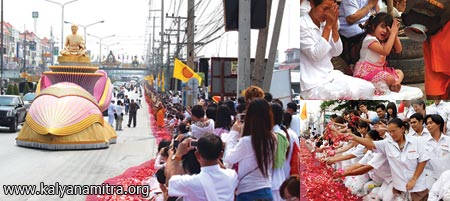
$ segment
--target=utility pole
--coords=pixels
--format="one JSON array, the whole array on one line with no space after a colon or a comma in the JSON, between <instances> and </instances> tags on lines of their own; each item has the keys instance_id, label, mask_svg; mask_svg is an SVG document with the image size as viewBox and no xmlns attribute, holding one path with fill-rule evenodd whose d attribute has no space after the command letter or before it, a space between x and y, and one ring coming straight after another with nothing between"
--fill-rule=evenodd
<instances>
[{"instance_id":1,"label":"utility pole","mask_svg":"<svg viewBox=\"0 0 450 201\"><path fill-rule=\"evenodd\" d=\"M161 0L161 30L160 34L161 38L160 49L160 59L161 71L162 73L163 65L163 57L164 51L163 53L164 47L164 0ZM159 74L159 69L158 72Z\"/></svg>"},{"instance_id":2,"label":"utility pole","mask_svg":"<svg viewBox=\"0 0 450 201\"><path fill-rule=\"evenodd\" d=\"M22 70L25 70L26 68L26 52L27 42L26 40L27 36L27 32L25 29L24 33L24 37L23 48L23 60L24 58L23 66Z\"/></svg>"},{"instance_id":3,"label":"utility pole","mask_svg":"<svg viewBox=\"0 0 450 201\"><path fill-rule=\"evenodd\" d=\"M176 36L177 38L176 47L174 55L174 57L179 59L179 53L181 48L180 43L180 32L185 30L182 30L180 29L181 19L188 19L187 17L183 17L179 16L178 17L170 16L165 16L168 18L174 18L177 24L177 28L176 30L172 29L167 29L167 31L175 31L177 32ZM178 88L178 80L175 79L174 88L175 92Z\"/></svg>"},{"instance_id":4,"label":"utility pole","mask_svg":"<svg viewBox=\"0 0 450 201\"><path fill-rule=\"evenodd\" d=\"M3 94L3 66L4 68L3 58L4 54L3 49L4 43L3 45L4 34L4 30L3 26L4 22L3 15L3 0L1 0L1 11L0 15L1 21L1 36L0 41L1 39L0 45L2 49L1 48L0 59L0 65L1 69L0 78L0 94Z\"/></svg>"},{"instance_id":5,"label":"utility pole","mask_svg":"<svg viewBox=\"0 0 450 201\"><path fill-rule=\"evenodd\" d=\"M195 0L188 0L188 10L187 29L187 65L195 71L198 70L195 68L194 61L195 54L194 49L194 33L195 25L194 21L195 17L195 9L194 11Z\"/></svg>"},{"instance_id":6,"label":"utility pole","mask_svg":"<svg viewBox=\"0 0 450 201\"><path fill-rule=\"evenodd\" d=\"M254 67L252 70L251 77L252 85L258 86L262 88L263 82L263 76L264 70L266 66L265 62L267 45L268 34L271 9L272 0L267 0L267 24L266 28L262 29L260 29L258 35L258 39L256 53Z\"/></svg>"},{"instance_id":7,"label":"utility pole","mask_svg":"<svg viewBox=\"0 0 450 201\"><path fill-rule=\"evenodd\" d=\"M262 88L265 91L269 91L270 89L273 71L274 64L276 55L277 47L279 40L280 31L282 22L285 4L286 0L279 0L279 2L276 16L274 26L272 37L271 44L269 52L269 56L266 67L265 72L264 79L265 81Z\"/></svg>"},{"instance_id":8,"label":"utility pole","mask_svg":"<svg viewBox=\"0 0 450 201\"><path fill-rule=\"evenodd\" d=\"M239 17L238 30L239 34L238 57L238 78L237 89L236 93L238 98L241 94L241 91L245 89L250 86L250 42L251 44L250 37L250 27L251 15L250 17L251 10L251 6L250 0L243 0L239 2L239 14L238 12Z\"/></svg>"}]
</instances>

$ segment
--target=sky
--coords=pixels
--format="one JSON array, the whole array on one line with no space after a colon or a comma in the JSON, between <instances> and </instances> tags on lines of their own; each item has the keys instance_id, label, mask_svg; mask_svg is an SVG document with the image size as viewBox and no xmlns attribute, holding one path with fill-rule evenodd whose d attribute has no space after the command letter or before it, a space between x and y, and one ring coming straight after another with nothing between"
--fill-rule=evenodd
<instances>
[{"instance_id":1,"label":"sky","mask_svg":"<svg viewBox=\"0 0 450 201\"><path fill-rule=\"evenodd\" d=\"M87 33L98 37L115 36L103 40L103 49L107 46L117 54L140 55L146 55L149 35L152 31L152 20L147 20L153 16L160 17L160 12L149 12L149 10L160 9L161 1L147 0L132 0L128 1L110 0L79 0L68 4L64 8L64 20L75 24L86 25L103 20L106 22L87 27ZM4 20L10 23L21 32L26 29L37 33L40 38L49 37L52 28L54 37L59 41L61 37L61 6L44 0L4 0ZM281 59L284 60L284 51L288 48L298 48L300 41L298 25L299 21L299 1L286 0L286 5L278 47ZM220 38L197 50L197 56L206 57L216 56L225 57L237 57L238 43L238 35L236 31L224 33L223 27L214 37L220 35ZM207 22L209 16L213 15L221 5L222 0L194 0L200 5L196 11L196 17L197 32L204 33L208 31L208 27L203 24ZM185 17L187 12L187 0L164 0L165 12L170 15L175 12ZM86 44L89 51L96 55L99 51L98 39L87 35ZM252 31L252 38L251 54L253 58L256 47L257 31ZM278 0L273 0L272 6L271 21L273 23L278 5ZM64 39L70 32L70 24L64 24ZM32 18L32 11L39 11L39 16L36 21ZM165 19L165 29L172 23L172 19ZM156 19L156 26L157 33L160 28L160 19ZM84 35L84 29L80 26L77 34ZM52 0L61 3L65 3L71 0ZM105 48L101 53L105 55ZM269 34L269 41L272 35Z\"/></svg>"}]
</instances>

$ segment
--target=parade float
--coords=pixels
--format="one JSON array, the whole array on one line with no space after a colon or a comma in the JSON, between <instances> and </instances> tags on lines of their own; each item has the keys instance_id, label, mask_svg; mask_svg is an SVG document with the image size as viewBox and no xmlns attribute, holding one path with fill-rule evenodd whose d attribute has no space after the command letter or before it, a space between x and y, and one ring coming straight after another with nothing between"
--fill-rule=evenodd
<instances>
[{"instance_id":1,"label":"parade float","mask_svg":"<svg viewBox=\"0 0 450 201\"><path fill-rule=\"evenodd\" d=\"M112 94L111 82L105 71L99 70L99 68L91 65L90 58L86 56L86 50L82 36L76 34L77 29L77 25L72 25L72 35L67 36L64 48L58 58L59 65L55 66L50 66L51 71L43 73L36 90L36 97L33 101L26 117L26 120L16 139L17 144L20 146L52 150L85 149L107 148L110 144L115 143L117 136L113 128L108 123L104 121L102 112L106 110L111 102Z\"/></svg>"}]
</instances>

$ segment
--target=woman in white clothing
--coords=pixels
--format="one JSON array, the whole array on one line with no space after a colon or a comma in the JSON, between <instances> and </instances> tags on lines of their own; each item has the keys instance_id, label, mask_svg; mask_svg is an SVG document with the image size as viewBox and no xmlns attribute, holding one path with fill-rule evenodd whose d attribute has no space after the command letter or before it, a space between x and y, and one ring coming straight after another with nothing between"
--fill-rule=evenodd
<instances>
[{"instance_id":1,"label":"woman in white clothing","mask_svg":"<svg viewBox=\"0 0 450 201\"><path fill-rule=\"evenodd\" d=\"M339 13L337 4L332 0L310 0L311 9L309 14L300 18L300 70L301 72L300 77L301 97L305 99L368 99L372 98L374 91L374 87L371 82L345 75L340 71L334 70L331 62L331 58L340 55L343 49L338 30L338 17Z\"/></svg>"},{"instance_id":2,"label":"woman in white clothing","mask_svg":"<svg viewBox=\"0 0 450 201\"><path fill-rule=\"evenodd\" d=\"M430 157L425 150L424 142L423 142L418 138L407 135L405 135L405 127L402 121L398 118L394 118L388 123L387 132L389 132L391 137L380 141L372 141L352 135L352 139L372 150L375 150L376 152L385 154L389 163L392 175L394 189L393 190L394 196L399 195L403 193L410 192L413 201L418 201L425 200L428 196L428 191L425 179L425 174L422 174L426 164Z\"/></svg>"},{"instance_id":3,"label":"woman in white clothing","mask_svg":"<svg viewBox=\"0 0 450 201\"><path fill-rule=\"evenodd\" d=\"M275 153L277 140L275 135L272 131L273 125L273 114L267 101L261 98L256 98L249 101L244 121L242 136L234 147L231 141L227 142L226 152L223 161L229 164L238 164L238 174L239 182L237 190L237 201L246 200L264 199L272 200L271 181L272 169ZM229 135L238 136L242 124L240 121L236 121Z\"/></svg>"}]
</instances>

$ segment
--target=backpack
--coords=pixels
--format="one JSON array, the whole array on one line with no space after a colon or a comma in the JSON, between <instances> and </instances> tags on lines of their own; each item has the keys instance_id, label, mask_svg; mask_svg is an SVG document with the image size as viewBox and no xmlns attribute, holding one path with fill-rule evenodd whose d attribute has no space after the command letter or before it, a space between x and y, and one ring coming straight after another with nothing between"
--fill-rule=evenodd
<instances>
[{"instance_id":1,"label":"backpack","mask_svg":"<svg viewBox=\"0 0 450 201\"><path fill-rule=\"evenodd\" d=\"M414 24L420 24L426 26L427 30L426 33L428 38L436 33L449 21L450 17L450 0L408 0L406 8L401 17L402 17L403 23L407 26Z\"/></svg>"}]
</instances>

